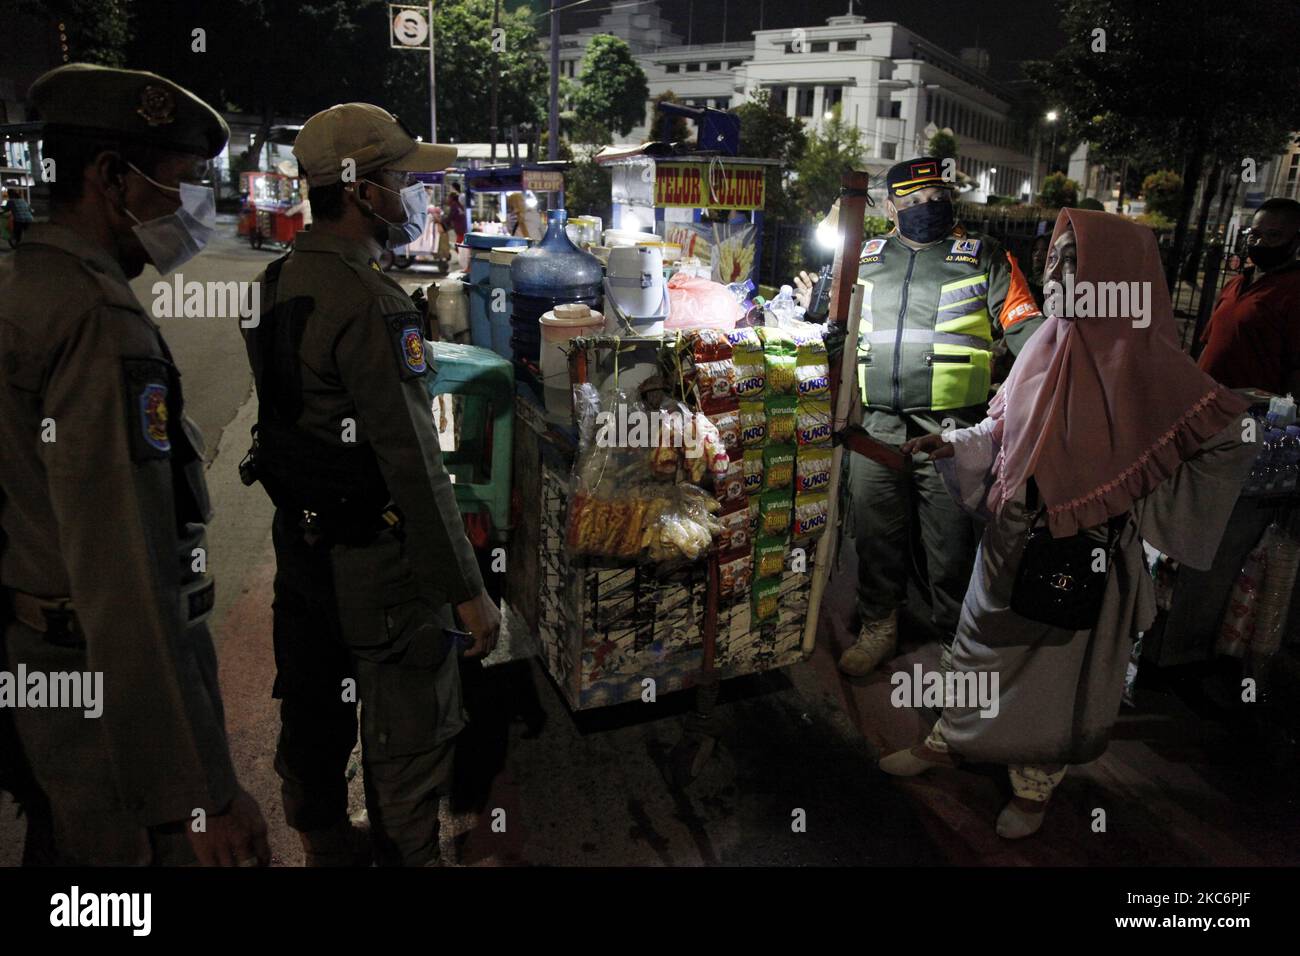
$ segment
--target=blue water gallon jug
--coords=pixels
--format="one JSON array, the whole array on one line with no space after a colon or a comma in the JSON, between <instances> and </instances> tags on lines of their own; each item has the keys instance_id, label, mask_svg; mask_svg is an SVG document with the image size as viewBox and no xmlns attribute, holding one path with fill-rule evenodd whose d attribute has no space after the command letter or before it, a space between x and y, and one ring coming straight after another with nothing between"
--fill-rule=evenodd
<instances>
[{"instance_id":1,"label":"blue water gallon jug","mask_svg":"<svg viewBox=\"0 0 1300 956\"><path fill-rule=\"evenodd\" d=\"M538 245L516 254L510 267L512 287L512 328L511 349L517 364L536 367L540 356L540 317L557 305L580 302L598 310L600 304L603 269L598 259L577 247L566 234L567 213L563 208L549 211L547 233Z\"/></svg>"}]
</instances>

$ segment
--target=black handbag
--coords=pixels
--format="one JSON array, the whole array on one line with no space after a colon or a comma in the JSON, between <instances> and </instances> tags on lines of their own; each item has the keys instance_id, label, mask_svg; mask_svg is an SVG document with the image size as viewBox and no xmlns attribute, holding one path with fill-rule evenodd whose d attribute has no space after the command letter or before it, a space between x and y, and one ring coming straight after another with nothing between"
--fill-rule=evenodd
<instances>
[{"instance_id":1,"label":"black handbag","mask_svg":"<svg viewBox=\"0 0 1300 956\"><path fill-rule=\"evenodd\" d=\"M1064 538L1054 538L1045 523L1046 506L1039 507L1038 489L1032 477L1027 482L1026 506L1030 512L1037 511L1031 520L1009 602L1011 610L1029 620L1072 631L1092 630L1097 624L1115 549L1130 513L1111 518L1107 523Z\"/></svg>"}]
</instances>

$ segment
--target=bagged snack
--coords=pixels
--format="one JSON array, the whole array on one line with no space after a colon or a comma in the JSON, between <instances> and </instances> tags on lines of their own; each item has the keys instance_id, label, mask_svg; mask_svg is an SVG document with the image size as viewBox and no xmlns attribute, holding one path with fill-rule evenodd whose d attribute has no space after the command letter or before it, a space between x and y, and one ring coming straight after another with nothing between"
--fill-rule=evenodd
<instances>
[{"instance_id":1,"label":"bagged snack","mask_svg":"<svg viewBox=\"0 0 1300 956\"><path fill-rule=\"evenodd\" d=\"M763 490L764 480L764 451L760 448L746 449L743 453L743 465L744 489L747 494L755 495Z\"/></svg>"},{"instance_id":2,"label":"bagged snack","mask_svg":"<svg viewBox=\"0 0 1300 956\"><path fill-rule=\"evenodd\" d=\"M760 514L760 498L757 493L748 498L750 529L751 538L756 537L758 533L758 529Z\"/></svg>"},{"instance_id":3,"label":"bagged snack","mask_svg":"<svg viewBox=\"0 0 1300 956\"><path fill-rule=\"evenodd\" d=\"M753 573L753 552L746 546L742 549L720 555L719 562L719 594L724 597L745 593L749 589Z\"/></svg>"},{"instance_id":4,"label":"bagged snack","mask_svg":"<svg viewBox=\"0 0 1300 956\"><path fill-rule=\"evenodd\" d=\"M719 540L719 550L726 551L741 548L747 549L752 538L750 527L748 502L743 497L725 504L719 518L721 529Z\"/></svg>"},{"instance_id":5,"label":"bagged snack","mask_svg":"<svg viewBox=\"0 0 1300 956\"><path fill-rule=\"evenodd\" d=\"M682 485L667 486L663 497L652 502L639 544L653 561L660 562L683 559L695 560L712 546L714 536L721 533L722 525L716 515L721 507L712 497L693 485Z\"/></svg>"},{"instance_id":6,"label":"bagged snack","mask_svg":"<svg viewBox=\"0 0 1300 956\"><path fill-rule=\"evenodd\" d=\"M766 368L762 353L738 357L734 362L735 386L734 390L736 397L743 400L757 398L763 395L766 389Z\"/></svg>"},{"instance_id":7,"label":"bagged snack","mask_svg":"<svg viewBox=\"0 0 1300 956\"><path fill-rule=\"evenodd\" d=\"M740 403L735 397L729 397L724 399L711 398L702 403L701 410L716 427L724 445L730 450L739 448L741 444Z\"/></svg>"},{"instance_id":8,"label":"bagged snack","mask_svg":"<svg viewBox=\"0 0 1300 956\"><path fill-rule=\"evenodd\" d=\"M762 340L765 354L769 355L778 354L794 356L797 350L796 344L789 332L778 327L764 326L757 329L759 336Z\"/></svg>"},{"instance_id":9,"label":"bagged snack","mask_svg":"<svg viewBox=\"0 0 1300 956\"><path fill-rule=\"evenodd\" d=\"M764 403L767 416L766 441L770 444L794 444L798 401L795 396L769 396Z\"/></svg>"},{"instance_id":10,"label":"bagged snack","mask_svg":"<svg viewBox=\"0 0 1300 956\"><path fill-rule=\"evenodd\" d=\"M791 337L795 345L797 357L801 358L826 355L826 349L821 328L817 326L811 326L806 330L791 330Z\"/></svg>"},{"instance_id":11,"label":"bagged snack","mask_svg":"<svg viewBox=\"0 0 1300 956\"><path fill-rule=\"evenodd\" d=\"M829 368L824 351L820 354L801 352L796 361L796 390L800 399L820 397L828 397L830 389L829 376Z\"/></svg>"},{"instance_id":12,"label":"bagged snack","mask_svg":"<svg viewBox=\"0 0 1300 956\"><path fill-rule=\"evenodd\" d=\"M796 357L792 354L777 354L765 352L764 358L765 362L766 382L767 392L772 395L794 395L796 390Z\"/></svg>"},{"instance_id":13,"label":"bagged snack","mask_svg":"<svg viewBox=\"0 0 1300 956\"><path fill-rule=\"evenodd\" d=\"M831 421L831 405L828 399L820 400L799 400L797 407L797 441L800 446L829 444L832 438Z\"/></svg>"},{"instance_id":14,"label":"bagged snack","mask_svg":"<svg viewBox=\"0 0 1300 956\"><path fill-rule=\"evenodd\" d=\"M796 460L795 483L795 494L805 494L825 490L829 487L831 466L833 455L831 448L805 447L800 449Z\"/></svg>"},{"instance_id":15,"label":"bagged snack","mask_svg":"<svg viewBox=\"0 0 1300 956\"><path fill-rule=\"evenodd\" d=\"M733 349L726 333L717 329L706 328L691 330L684 338L696 363L713 362L732 358Z\"/></svg>"},{"instance_id":16,"label":"bagged snack","mask_svg":"<svg viewBox=\"0 0 1300 956\"><path fill-rule=\"evenodd\" d=\"M828 495L824 492L797 496L794 501L793 537L797 540L814 537L822 533L826 527L829 510Z\"/></svg>"},{"instance_id":17,"label":"bagged snack","mask_svg":"<svg viewBox=\"0 0 1300 956\"><path fill-rule=\"evenodd\" d=\"M721 479L715 479L715 492L718 500L727 503L738 503L743 504L743 499L746 493L744 462L743 458L738 457L728 461L728 469Z\"/></svg>"},{"instance_id":18,"label":"bagged snack","mask_svg":"<svg viewBox=\"0 0 1300 956\"><path fill-rule=\"evenodd\" d=\"M746 449L763 445L766 439L767 431L767 418L763 401L740 401L739 406L740 434L740 443Z\"/></svg>"},{"instance_id":19,"label":"bagged snack","mask_svg":"<svg viewBox=\"0 0 1300 956\"><path fill-rule=\"evenodd\" d=\"M794 475L795 453L794 446L770 445L763 450L764 490L787 489L791 487Z\"/></svg>"},{"instance_id":20,"label":"bagged snack","mask_svg":"<svg viewBox=\"0 0 1300 956\"><path fill-rule=\"evenodd\" d=\"M784 535L789 531L791 519L791 510L793 497L790 490L764 491L760 497L760 517L758 531L760 535Z\"/></svg>"},{"instance_id":21,"label":"bagged snack","mask_svg":"<svg viewBox=\"0 0 1300 956\"><path fill-rule=\"evenodd\" d=\"M735 368L731 359L695 363L695 379L701 403L707 401L711 398L723 399L732 395L735 387Z\"/></svg>"},{"instance_id":22,"label":"bagged snack","mask_svg":"<svg viewBox=\"0 0 1300 956\"><path fill-rule=\"evenodd\" d=\"M784 537L760 537L755 545L754 558L755 576L760 578L779 577L783 571L787 552L787 547Z\"/></svg>"},{"instance_id":23,"label":"bagged snack","mask_svg":"<svg viewBox=\"0 0 1300 956\"><path fill-rule=\"evenodd\" d=\"M724 333L732 349L732 354L738 365L744 360L749 364L753 363L755 357L761 357L764 348L763 344L754 328L739 328Z\"/></svg>"},{"instance_id":24,"label":"bagged snack","mask_svg":"<svg viewBox=\"0 0 1300 956\"><path fill-rule=\"evenodd\" d=\"M753 620L758 623L776 618L779 610L780 581L775 579L758 580L753 589Z\"/></svg>"}]
</instances>

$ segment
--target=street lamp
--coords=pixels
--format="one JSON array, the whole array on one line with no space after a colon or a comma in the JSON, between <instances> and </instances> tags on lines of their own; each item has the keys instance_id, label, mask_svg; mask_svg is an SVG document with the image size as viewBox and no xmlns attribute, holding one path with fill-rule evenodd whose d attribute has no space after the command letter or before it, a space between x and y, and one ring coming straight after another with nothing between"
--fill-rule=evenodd
<instances>
[{"instance_id":1,"label":"street lamp","mask_svg":"<svg viewBox=\"0 0 1300 956\"><path fill-rule=\"evenodd\" d=\"M1046 119L1052 126L1052 140L1051 151L1049 155L1049 175L1052 171L1052 166L1055 160L1056 152L1056 142L1057 128L1056 124L1059 113L1055 110L1051 110L1046 113Z\"/></svg>"}]
</instances>

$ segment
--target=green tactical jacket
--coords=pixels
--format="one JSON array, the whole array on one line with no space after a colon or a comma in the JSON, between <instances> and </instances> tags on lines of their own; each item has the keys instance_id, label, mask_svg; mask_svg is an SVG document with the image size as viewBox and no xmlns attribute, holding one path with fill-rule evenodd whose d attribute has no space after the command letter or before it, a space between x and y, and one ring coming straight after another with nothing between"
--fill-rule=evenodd
<instances>
[{"instance_id":1,"label":"green tactical jacket","mask_svg":"<svg viewBox=\"0 0 1300 956\"><path fill-rule=\"evenodd\" d=\"M862 400L867 410L899 416L983 406L990 391L990 361L995 337L1000 334L1014 356L1043 319L1023 274L1013 258L997 240L970 234L958 223L949 237L920 249L910 249L894 233L868 241L863 247L858 276L863 293L858 352Z\"/></svg>"}]
</instances>

